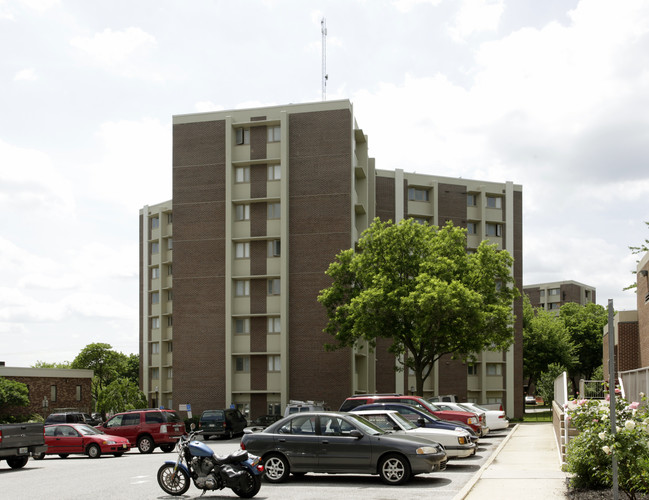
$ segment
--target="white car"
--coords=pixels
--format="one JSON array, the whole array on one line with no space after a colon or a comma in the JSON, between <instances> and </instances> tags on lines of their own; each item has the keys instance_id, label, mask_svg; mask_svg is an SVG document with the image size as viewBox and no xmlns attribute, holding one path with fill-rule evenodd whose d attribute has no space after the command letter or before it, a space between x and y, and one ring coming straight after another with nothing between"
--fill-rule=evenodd
<instances>
[{"instance_id":1,"label":"white car","mask_svg":"<svg viewBox=\"0 0 649 500\"><path fill-rule=\"evenodd\" d=\"M508 428L509 424L507 417L505 412L501 410L491 410L483 407L475 403L460 403L461 406L475 409L471 411L477 410L484 411L486 416L487 426L492 430L499 430Z\"/></svg>"},{"instance_id":2,"label":"white car","mask_svg":"<svg viewBox=\"0 0 649 500\"><path fill-rule=\"evenodd\" d=\"M362 410L349 412L360 416L387 432L402 433L427 439L431 439L443 445L447 454L448 458L462 458L474 455L477 448L477 444L473 443L468 432L461 430L454 430L436 429L417 426L396 411L392 410L380 410Z\"/></svg>"},{"instance_id":3,"label":"white car","mask_svg":"<svg viewBox=\"0 0 649 500\"><path fill-rule=\"evenodd\" d=\"M488 434L491 428L487 420L486 411L485 409L479 409L475 407L469 407L463 406L465 403L439 402L433 403L438 407L443 410L450 411L459 411L470 412L476 415L481 425L481 432L480 436L482 437Z\"/></svg>"}]
</instances>

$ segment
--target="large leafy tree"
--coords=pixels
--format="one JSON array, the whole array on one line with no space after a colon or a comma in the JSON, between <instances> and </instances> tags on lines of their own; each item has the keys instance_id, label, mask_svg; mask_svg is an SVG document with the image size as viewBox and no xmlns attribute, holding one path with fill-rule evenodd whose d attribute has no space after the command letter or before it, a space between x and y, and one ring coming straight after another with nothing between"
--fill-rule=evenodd
<instances>
[{"instance_id":1,"label":"large leafy tree","mask_svg":"<svg viewBox=\"0 0 649 500\"><path fill-rule=\"evenodd\" d=\"M127 357L123 354L112 350L112 345L105 343L95 343L85 346L69 366L74 369L90 369L94 371L92 387L93 400L97 401L100 393L105 388L114 380L125 375L127 364Z\"/></svg>"},{"instance_id":2,"label":"large leafy tree","mask_svg":"<svg viewBox=\"0 0 649 500\"><path fill-rule=\"evenodd\" d=\"M31 368L39 368L62 369L66 369L70 368L70 364L68 361L62 362L47 362L38 360Z\"/></svg>"},{"instance_id":3,"label":"large leafy tree","mask_svg":"<svg viewBox=\"0 0 649 500\"><path fill-rule=\"evenodd\" d=\"M28 406L30 402L29 395L29 390L27 385L23 383L2 377L0 377L0 410L4 407L21 406Z\"/></svg>"},{"instance_id":4,"label":"large leafy tree","mask_svg":"<svg viewBox=\"0 0 649 500\"><path fill-rule=\"evenodd\" d=\"M118 412L138 408L143 408L147 406L147 401L146 397L139 388L136 382L128 378L124 377L115 379L103 389L99 395L97 402L97 410L104 415L108 412Z\"/></svg>"},{"instance_id":5,"label":"large leafy tree","mask_svg":"<svg viewBox=\"0 0 649 500\"><path fill-rule=\"evenodd\" d=\"M563 322L552 312L532 306L527 296L525 296L523 306L523 371L526 378L528 387L536 383L541 373L546 372L551 364L560 365L564 367L571 367L575 361L575 347Z\"/></svg>"},{"instance_id":6,"label":"large leafy tree","mask_svg":"<svg viewBox=\"0 0 649 500\"><path fill-rule=\"evenodd\" d=\"M603 327L608 323L608 314L605 307L593 303L589 303L583 306L576 303L566 303L560 309L559 318L564 325L575 347L576 361L568 368L573 387L577 387L576 382L577 377L583 376L587 379L591 379L596 368L602 364L603 348Z\"/></svg>"},{"instance_id":7,"label":"large leafy tree","mask_svg":"<svg viewBox=\"0 0 649 500\"><path fill-rule=\"evenodd\" d=\"M423 383L430 374L434 362L447 353L460 358L468 358L483 350L504 350L513 343L513 323L512 302L519 295L511 274L512 259L509 253L483 241L474 254L466 252L466 230L449 223L442 227L418 224L410 218L395 224L377 219L363 234L355 251L351 249L340 252L326 272L334 280L331 286L321 291L318 299L327 310L328 322L324 331L331 334L336 342L326 347L331 349L355 346L361 348L366 340L372 349L379 337L393 340L389 351L415 373L417 394L423 394Z\"/></svg>"}]
</instances>

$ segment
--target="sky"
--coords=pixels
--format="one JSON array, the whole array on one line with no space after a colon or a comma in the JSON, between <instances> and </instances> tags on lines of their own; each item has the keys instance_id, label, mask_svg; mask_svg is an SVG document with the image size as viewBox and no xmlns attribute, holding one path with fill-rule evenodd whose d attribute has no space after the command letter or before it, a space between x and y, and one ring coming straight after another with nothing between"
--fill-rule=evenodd
<instances>
[{"instance_id":1,"label":"sky","mask_svg":"<svg viewBox=\"0 0 649 500\"><path fill-rule=\"evenodd\" d=\"M636 256L629 251L649 237L649 112L649 2L642 0L309 0L185 1L159 0L0 0L0 211L0 360L11 366L70 361L88 344L103 341L124 354L138 353L138 220L140 208L172 199L172 119L173 115L323 100L322 18L326 19L326 100L350 99L377 168L499 182L511 181L523 186L524 285L571 279L597 288L597 302L605 307L611 298L617 311L636 309L636 293L622 290L635 281Z\"/></svg>"}]
</instances>

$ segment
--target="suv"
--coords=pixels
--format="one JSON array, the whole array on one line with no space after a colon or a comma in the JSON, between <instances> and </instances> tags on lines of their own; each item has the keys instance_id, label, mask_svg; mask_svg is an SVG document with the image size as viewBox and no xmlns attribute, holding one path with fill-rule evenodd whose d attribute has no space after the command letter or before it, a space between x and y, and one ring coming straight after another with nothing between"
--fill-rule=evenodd
<instances>
[{"instance_id":1,"label":"suv","mask_svg":"<svg viewBox=\"0 0 649 500\"><path fill-rule=\"evenodd\" d=\"M44 425L56 424L67 423L87 423L83 413L79 412L62 412L58 413L53 413L48 416L45 421Z\"/></svg>"},{"instance_id":2,"label":"suv","mask_svg":"<svg viewBox=\"0 0 649 500\"><path fill-rule=\"evenodd\" d=\"M457 421L468 425L480 436L484 435L488 430L483 428L478 416L472 412L458 411L450 411L442 410L422 397L418 396L400 395L391 394L389 395L359 395L350 397L345 400L341 406L339 411L350 411L354 408L361 405L377 403L403 403L413 405L447 421Z\"/></svg>"},{"instance_id":3,"label":"suv","mask_svg":"<svg viewBox=\"0 0 649 500\"><path fill-rule=\"evenodd\" d=\"M108 434L128 438L132 446L137 446L140 452L146 454L151 453L158 446L164 452L171 452L174 448L177 441L185 432L185 424L175 411L163 409L140 409L118 413L96 428Z\"/></svg>"},{"instance_id":4,"label":"suv","mask_svg":"<svg viewBox=\"0 0 649 500\"><path fill-rule=\"evenodd\" d=\"M247 425L247 421L240 411L235 409L221 409L219 410L205 410L201 415L199 422L199 428L202 432L203 436L207 439L213 436L221 436L230 439L236 434L242 434Z\"/></svg>"}]
</instances>

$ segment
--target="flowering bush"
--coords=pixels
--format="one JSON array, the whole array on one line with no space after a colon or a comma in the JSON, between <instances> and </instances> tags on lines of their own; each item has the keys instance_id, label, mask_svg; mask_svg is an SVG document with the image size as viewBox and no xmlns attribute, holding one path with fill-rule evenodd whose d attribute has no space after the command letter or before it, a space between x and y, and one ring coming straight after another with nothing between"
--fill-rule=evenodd
<instances>
[{"instance_id":1,"label":"flowering bush","mask_svg":"<svg viewBox=\"0 0 649 500\"><path fill-rule=\"evenodd\" d=\"M612 487L612 457L614 453L618 464L618 482L620 487L631 499L635 498L636 493L649 492L649 413L646 406L640 406L638 402L630 404L621 398L616 398L616 434L611 433L610 410L610 402L598 400L577 400L569 402L565 409L570 425L578 430L580 434L569 442L566 457L567 471L573 473L572 486L576 488L599 489ZM645 397L641 395L644 402Z\"/></svg>"}]
</instances>

